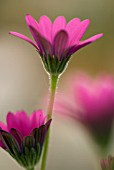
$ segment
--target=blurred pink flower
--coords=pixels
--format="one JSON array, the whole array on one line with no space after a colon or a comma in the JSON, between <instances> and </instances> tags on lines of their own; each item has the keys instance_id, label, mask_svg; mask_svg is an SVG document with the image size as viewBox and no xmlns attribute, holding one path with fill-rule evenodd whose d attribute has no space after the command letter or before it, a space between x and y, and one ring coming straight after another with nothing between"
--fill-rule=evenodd
<instances>
[{"instance_id":1,"label":"blurred pink flower","mask_svg":"<svg viewBox=\"0 0 114 170\"><path fill-rule=\"evenodd\" d=\"M42 150L43 145L48 129L50 125L51 120L50 120L46 123L45 124L46 117L41 110L39 110L34 112L29 116L23 111L19 111L14 114L10 112L7 115L7 120L6 118L7 124L7 125L2 122L0 122L0 147L1 147L9 153L19 164L27 169L32 169L37 163L39 161Z\"/></svg>"},{"instance_id":2,"label":"blurred pink flower","mask_svg":"<svg viewBox=\"0 0 114 170\"><path fill-rule=\"evenodd\" d=\"M73 53L74 53L81 48L95 41L101 37L104 35L102 34L98 34L94 36L83 41L81 41L82 38L85 32L89 25L90 21L91 20L87 19L82 21L81 22L79 18L76 18L72 19L67 25L65 18L62 16L57 17L53 24L51 21L47 16L41 16L38 23L30 14L26 15L26 22L29 29L36 43L35 43L27 37L19 33L15 32L11 32L9 33L20 38L28 42L34 46L40 55L46 69L49 73L57 74L62 72L68 61ZM59 64L62 62L64 64Z\"/></svg>"},{"instance_id":3,"label":"blurred pink flower","mask_svg":"<svg viewBox=\"0 0 114 170\"><path fill-rule=\"evenodd\" d=\"M107 157L109 158L103 159L100 161L102 170L114 170L114 157L110 156Z\"/></svg>"},{"instance_id":4,"label":"blurred pink flower","mask_svg":"<svg viewBox=\"0 0 114 170\"><path fill-rule=\"evenodd\" d=\"M72 117L73 119L82 123L91 133L98 144L104 146L102 147L106 147L109 141L113 122L114 114L114 80L112 77L108 76L103 76L99 77L94 80L84 75L77 75L70 79L69 80L70 84L69 85L66 92L64 97L58 96L58 98L56 102L55 107L56 112Z\"/></svg>"}]
</instances>

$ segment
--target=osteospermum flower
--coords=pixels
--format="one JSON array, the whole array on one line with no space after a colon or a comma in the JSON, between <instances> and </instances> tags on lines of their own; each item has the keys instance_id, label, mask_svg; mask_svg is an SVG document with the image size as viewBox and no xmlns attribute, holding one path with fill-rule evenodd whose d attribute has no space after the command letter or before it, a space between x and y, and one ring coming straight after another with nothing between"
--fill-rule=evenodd
<instances>
[{"instance_id":1,"label":"osteospermum flower","mask_svg":"<svg viewBox=\"0 0 114 170\"><path fill-rule=\"evenodd\" d=\"M109 158L104 159L103 158L100 162L102 170L114 170L114 157L110 156L107 157Z\"/></svg>"},{"instance_id":2,"label":"osteospermum flower","mask_svg":"<svg viewBox=\"0 0 114 170\"><path fill-rule=\"evenodd\" d=\"M55 108L58 113L66 115L71 117L75 120L80 122L81 124L85 126L99 146L100 146L105 149L109 142L114 118L114 80L112 77L108 76L103 76L99 77L94 80L93 81L90 77L83 75L77 75L70 79L69 80L69 86L68 86L65 94L63 98L58 96L58 98L56 102L56 108Z\"/></svg>"},{"instance_id":3,"label":"osteospermum flower","mask_svg":"<svg viewBox=\"0 0 114 170\"><path fill-rule=\"evenodd\" d=\"M19 33L15 32L11 32L9 33L20 38L28 42L34 46L40 55L44 65L48 73L57 75L63 72L64 69L72 54L79 50L81 48L95 41L101 37L104 35L102 34L98 34L90 38L83 41L81 41L82 38L85 32L89 25L90 21L91 20L87 19L82 21L81 22L79 18L75 18L70 21L66 25L66 21L64 17L62 16L57 17L53 24L51 21L47 16L41 16L38 22L30 15L26 15L26 22L29 29L36 43L35 43L27 37Z\"/></svg>"},{"instance_id":4,"label":"osteospermum flower","mask_svg":"<svg viewBox=\"0 0 114 170\"><path fill-rule=\"evenodd\" d=\"M2 122L0 122L0 147L2 148L10 154L19 164L25 168L25 169L30 170L34 169L35 166L39 160L41 155L43 145L48 129L50 125L51 120L49 120L46 124L45 122L46 116L44 116L42 111L40 109L29 116L23 111L19 111L14 114L10 112L7 115L7 120L6 118L7 124L7 125Z\"/></svg>"}]
</instances>

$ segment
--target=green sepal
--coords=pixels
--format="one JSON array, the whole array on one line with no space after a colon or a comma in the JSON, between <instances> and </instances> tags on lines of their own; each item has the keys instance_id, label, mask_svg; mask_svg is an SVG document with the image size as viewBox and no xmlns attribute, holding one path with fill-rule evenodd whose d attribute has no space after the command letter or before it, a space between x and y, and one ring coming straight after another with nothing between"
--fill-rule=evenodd
<instances>
[{"instance_id":1,"label":"green sepal","mask_svg":"<svg viewBox=\"0 0 114 170\"><path fill-rule=\"evenodd\" d=\"M36 151L37 155L36 153L35 165L40 159L41 153L42 152L42 148L41 148L39 143L37 144L36 145Z\"/></svg>"},{"instance_id":2,"label":"green sepal","mask_svg":"<svg viewBox=\"0 0 114 170\"><path fill-rule=\"evenodd\" d=\"M24 153L25 149L26 148L30 149L29 150L35 146L35 140L33 136L28 136L24 137L24 139L22 141L22 150Z\"/></svg>"},{"instance_id":3,"label":"green sepal","mask_svg":"<svg viewBox=\"0 0 114 170\"><path fill-rule=\"evenodd\" d=\"M10 129L10 134L14 137L20 146L21 148L21 142L23 137L22 136L19 131L13 128Z\"/></svg>"},{"instance_id":4,"label":"green sepal","mask_svg":"<svg viewBox=\"0 0 114 170\"><path fill-rule=\"evenodd\" d=\"M70 56L65 57L67 58L63 57L60 59L56 56L52 55L54 56L46 55L48 56L41 56L41 58L43 62L45 68L48 73L52 75L60 75L65 69L67 65L69 60L70 60Z\"/></svg>"},{"instance_id":5,"label":"green sepal","mask_svg":"<svg viewBox=\"0 0 114 170\"><path fill-rule=\"evenodd\" d=\"M7 132L3 130L0 130L0 139L1 139L3 143L6 148L7 152L8 152L16 156L18 152L19 154L21 151L21 149L18 143L12 135Z\"/></svg>"},{"instance_id":6,"label":"green sepal","mask_svg":"<svg viewBox=\"0 0 114 170\"><path fill-rule=\"evenodd\" d=\"M23 157L26 163L26 167L29 169L33 168L36 164L37 162L39 161L36 161L38 156L36 156L40 154L38 153L37 152L35 142L35 140L33 136L28 136L24 138L22 142L22 159ZM39 160L41 158L37 159ZM39 148L40 150L40 147Z\"/></svg>"},{"instance_id":7,"label":"green sepal","mask_svg":"<svg viewBox=\"0 0 114 170\"><path fill-rule=\"evenodd\" d=\"M52 120L51 118L45 125L43 125L38 128L33 129L33 132L32 130L31 134L34 138L35 140L35 144L36 146L39 142L41 148L42 148L44 141L46 135L49 128L50 124Z\"/></svg>"},{"instance_id":8,"label":"green sepal","mask_svg":"<svg viewBox=\"0 0 114 170\"><path fill-rule=\"evenodd\" d=\"M45 138L45 125L43 125L39 128L35 128L32 132L31 134L33 135L35 140L35 144L38 144L39 142L41 149Z\"/></svg>"}]
</instances>

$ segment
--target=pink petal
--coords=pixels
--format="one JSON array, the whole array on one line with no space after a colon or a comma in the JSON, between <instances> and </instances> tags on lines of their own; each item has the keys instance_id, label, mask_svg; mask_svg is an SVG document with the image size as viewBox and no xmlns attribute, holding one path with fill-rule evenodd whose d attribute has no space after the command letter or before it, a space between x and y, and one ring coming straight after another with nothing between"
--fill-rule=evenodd
<instances>
[{"instance_id":1,"label":"pink petal","mask_svg":"<svg viewBox=\"0 0 114 170\"><path fill-rule=\"evenodd\" d=\"M29 117L26 112L22 111L19 111L15 113L15 118L18 120L19 124L19 130L18 128L19 132L22 132L20 133L24 136L26 136L30 134L30 121Z\"/></svg>"},{"instance_id":2,"label":"pink petal","mask_svg":"<svg viewBox=\"0 0 114 170\"><path fill-rule=\"evenodd\" d=\"M7 121L6 119L8 128L9 132L11 128L14 128L18 130L19 128L19 124L18 119L16 119L15 115L13 113L9 112L7 115Z\"/></svg>"},{"instance_id":3,"label":"pink petal","mask_svg":"<svg viewBox=\"0 0 114 170\"><path fill-rule=\"evenodd\" d=\"M108 87L108 85L105 85L105 81L99 82L99 80L98 80L95 82L90 82L90 80L88 78L84 80L84 76L75 86L75 96L77 101L81 106L84 109L85 113L85 120L86 118L90 121L96 121L98 119L102 119L102 116L107 116L107 112L108 114L108 116L113 113L114 113L114 94L114 88L112 87Z\"/></svg>"},{"instance_id":4,"label":"pink petal","mask_svg":"<svg viewBox=\"0 0 114 170\"><path fill-rule=\"evenodd\" d=\"M40 32L41 29L37 21L29 14L27 14L25 18L26 20L26 24L27 22L28 27L31 26L35 28L36 30Z\"/></svg>"},{"instance_id":5,"label":"pink petal","mask_svg":"<svg viewBox=\"0 0 114 170\"><path fill-rule=\"evenodd\" d=\"M76 28L76 26L80 23L80 19L79 18L75 18L70 21L69 22L66 26L66 29L71 35L73 31L74 32Z\"/></svg>"},{"instance_id":6,"label":"pink petal","mask_svg":"<svg viewBox=\"0 0 114 170\"><path fill-rule=\"evenodd\" d=\"M38 50L39 50L37 46L34 44L32 40L31 40L27 37L19 33L15 32L9 32L9 34L13 35L22 39L28 42L32 45Z\"/></svg>"},{"instance_id":7,"label":"pink petal","mask_svg":"<svg viewBox=\"0 0 114 170\"><path fill-rule=\"evenodd\" d=\"M36 110L33 114L32 113L30 117L31 123L31 132L34 128L38 128L44 124L46 117L42 114L44 113L40 110L37 111Z\"/></svg>"},{"instance_id":8,"label":"pink petal","mask_svg":"<svg viewBox=\"0 0 114 170\"><path fill-rule=\"evenodd\" d=\"M53 41L54 45L53 43L54 51L54 55L58 57L60 60L61 58L63 53L66 47L68 40L68 35L66 31L62 30L60 31L56 34L56 35L54 39L54 43Z\"/></svg>"},{"instance_id":9,"label":"pink petal","mask_svg":"<svg viewBox=\"0 0 114 170\"><path fill-rule=\"evenodd\" d=\"M8 132L7 126L2 122L0 122L0 128L3 130Z\"/></svg>"},{"instance_id":10,"label":"pink petal","mask_svg":"<svg viewBox=\"0 0 114 170\"><path fill-rule=\"evenodd\" d=\"M66 25L66 21L64 17L62 16L60 16L56 18L53 24L52 34L52 38L54 38L54 37L58 31L62 30L60 29L65 29Z\"/></svg>"},{"instance_id":11,"label":"pink petal","mask_svg":"<svg viewBox=\"0 0 114 170\"><path fill-rule=\"evenodd\" d=\"M76 28L74 35L69 43L70 46L75 45L73 44L77 45L84 34L89 25L90 21L90 19L89 21L88 19L83 21L79 24L78 25Z\"/></svg>"},{"instance_id":12,"label":"pink petal","mask_svg":"<svg viewBox=\"0 0 114 170\"><path fill-rule=\"evenodd\" d=\"M68 31L69 38L69 42L72 40L75 34L76 30L77 27L80 22L80 19L79 18L75 18L70 21L69 22L66 27L67 33Z\"/></svg>"},{"instance_id":13,"label":"pink petal","mask_svg":"<svg viewBox=\"0 0 114 170\"><path fill-rule=\"evenodd\" d=\"M64 55L63 53L64 57L72 56L71 55L76 52L77 46L74 45L69 47L64 51Z\"/></svg>"},{"instance_id":14,"label":"pink petal","mask_svg":"<svg viewBox=\"0 0 114 170\"><path fill-rule=\"evenodd\" d=\"M102 114L107 114L108 111L108 116L114 112L114 88L113 84L114 84L113 80L109 79L112 77L109 77L108 80L106 76L105 79L101 79L103 78L101 76L99 80L98 78L94 91L96 91L94 92L98 94L98 108L99 112L104 113Z\"/></svg>"},{"instance_id":15,"label":"pink petal","mask_svg":"<svg viewBox=\"0 0 114 170\"><path fill-rule=\"evenodd\" d=\"M26 22L31 33L39 48L39 52L42 56L43 54L43 50L40 44L38 39L35 34L33 29L31 28L33 28L37 31L35 32L39 32L40 34L41 28L40 30L40 25L38 23L32 16L28 14L27 16L26 14L25 20L26 18Z\"/></svg>"},{"instance_id":16,"label":"pink petal","mask_svg":"<svg viewBox=\"0 0 114 170\"><path fill-rule=\"evenodd\" d=\"M52 23L50 19L46 16L41 16L39 22L41 29L41 33L48 41L52 42Z\"/></svg>"},{"instance_id":17,"label":"pink petal","mask_svg":"<svg viewBox=\"0 0 114 170\"><path fill-rule=\"evenodd\" d=\"M83 41L79 43L79 46L83 47L84 46L89 44L95 41L103 36L102 32L101 34L98 34L91 37L86 40Z\"/></svg>"},{"instance_id":18,"label":"pink petal","mask_svg":"<svg viewBox=\"0 0 114 170\"><path fill-rule=\"evenodd\" d=\"M75 93L77 102L79 105L81 109L82 107L83 113L81 116L82 116L82 120L89 121L91 122L96 117L96 113L100 114L98 112L98 107L97 103L98 105L97 99L94 92L93 88L91 88L85 84L79 84L78 86L77 84L75 91L76 91L76 95Z\"/></svg>"},{"instance_id":19,"label":"pink petal","mask_svg":"<svg viewBox=\"0 0 114 170\"><path fill-rule=\"evenodd\" d=\"M77 45L69 47L67 50L67 56L70 55L71 55L77 51L85 46L89 45L90 44L103 36L103 34L98 34L86 40L81 42Z\"/></svg>"},{"instance_id":20,"label":"pink petal","mask_svg":"<svg viewBox=\"0 0 114 170\"><path fill-rule=\"evenodd\" d=\"M51 55L52 53L52 47L49 41L44 38L34 27L30 26L30 29L37 44L42 54L42 55L49 54Z\"/></svg>"},{"instance_id":21,"label":"pink petal","mask_svg":"<svg viewBox=\"0 0 114 170\"><path fill-rule=\"evenodd\" d=\"M13 114L9 112L7 116L7 121L8 129L11 130L9 129L13 128L19 131L23 137L29 135L30 133L30 123L29 119L27 115L24 111L19 111L21 112L16 112L16 114Z\"/></svg>"}]
</instances>

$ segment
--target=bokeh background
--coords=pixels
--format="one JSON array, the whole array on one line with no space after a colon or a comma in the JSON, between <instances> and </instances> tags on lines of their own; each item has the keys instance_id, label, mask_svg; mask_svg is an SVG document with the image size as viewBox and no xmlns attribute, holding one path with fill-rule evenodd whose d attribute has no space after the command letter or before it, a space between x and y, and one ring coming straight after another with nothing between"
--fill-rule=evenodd
<instances>
[{"instance_id":1,"label":"bokeh background","mask_svg":"<svg viewBox=\"0 0 114 170\"><path fill-rule=\"evenodd\" d=\"M114 0L8 0L0 0L0 120L5 121L5 117L8 111L25 110L29 113L36 109L41 108L45 110L45 105L42 104L43 99L48 90L48 83L49 85L48 77L43 68L38 54L32 46L25 42L8 34L9 31L16 31L24 34L32 38L27 27L24 19L26 14L29 13L37 19L42 15L48 15L53 20L59 15L64 15L67 21L75 17L81 18L82 20L88 18L92 21L84 37L84 39L98 33L104 32L104 37L92 44L86 47L75 54L69 64L68 68L62 76L60 80L58 88L64 91L65 82L70 73L72 74L78 70L82 70L93 76L97 75L100 73L105 73L114 74ZM47 170L75 170L73 169L82 170L96 170L96 162L98 159L97 154L90 142L87 135L79 125L68 119L56 115L54 117L51 138L50 149L47 166ZM0 149L0 170L14 169L18 170L22 169L11 158L7 153ZM114 153L114 146L112 138L112 145L109 149L109 153Z\"/></svg>"}]
</instances>

